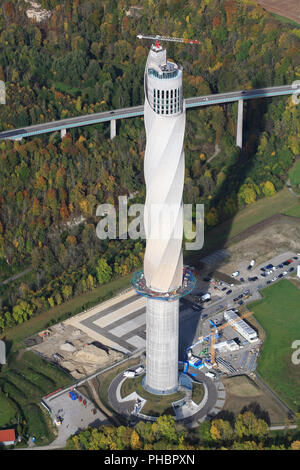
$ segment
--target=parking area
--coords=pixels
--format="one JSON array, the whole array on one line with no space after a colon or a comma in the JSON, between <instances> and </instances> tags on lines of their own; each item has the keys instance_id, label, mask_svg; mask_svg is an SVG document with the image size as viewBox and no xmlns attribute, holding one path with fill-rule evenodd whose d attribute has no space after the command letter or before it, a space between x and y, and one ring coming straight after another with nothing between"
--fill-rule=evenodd
<instances>
[{"instance_id":1,"label":"parking area","mask_svg":"<svg viewBox=\"0 0 300 470\"><path fill-rule=\"evenodd\" d=\"M213 371L220 375L252 374L256 367L256 362L263 341L258 337L252 342L248 337L241 333L239 329L233 325L223 327L227 322L224 316L224 312L231 311L241 315L237 309L244 309L243 304L259 298L261 289L285 277L289 277L295 273L300 262L300 254L288 251L258 264L253 259L243 263L233 272L232 282L219 279L214 271L213 277L206 274L200 276L201 284L206 283L205 295L200 292L189 299L191 307L198 318L197 326L195 330L194 340L189 344L192 348L193 360L204 372L211 369L212 350L211 345L211 335L215 331L214 358L218 368ZM188 344L185 351L185 361L187 358ZM246 328L250 326L244 318ZM203 299L208 295L209 299L205 301ZM256 335L256 331L252 329L253 334Z\"/></svg>"},{"instance_id":2,"label":"parking area","mask_svg":"<svg viewBox=\"0 0 300 470\"><path fill-rule=\"evenodd\" d=\"M94 404L83 395L76 392L77 398L73 399L69 396L69 392L65 392L51 396L45 397L44 396L43 401L49 411L54 424L57 426L58 432L58 436L52 444L64 446L69 436L79 432L89 426L97 427L103 424L109 424L109 422L102 412L94 406Z\"/></svg>"},{"instance_id":3,"label":"parking area","mask_svg":"<svg viewBox=\"0 0 300 470\"><path fill-rule=\"evenodd\" d=\"M225 273L220 272L208 273L204 274L195 272L197 279L196 290L195 288L193 294L189 296L190 301L195 304L195 310L197 305L202 309L206 309L215 303L220 301L224 302L224 307L228 308L234 304L241 305L258 290L286 276L296 273L298 264L300 264L300 252L298 254L288 251L267 260L264 263L256 264L255 260L250 260L242 262L235 267L235 271L230 276Z\"/></svg>"}]
</instances>

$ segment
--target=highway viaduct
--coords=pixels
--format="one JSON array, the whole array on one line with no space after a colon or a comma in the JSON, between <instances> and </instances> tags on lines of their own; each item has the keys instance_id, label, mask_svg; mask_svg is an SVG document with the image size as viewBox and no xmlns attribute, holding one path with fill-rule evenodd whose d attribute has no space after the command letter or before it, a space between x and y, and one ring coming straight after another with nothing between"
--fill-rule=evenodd
<instances>
[{"instance_id":1,"label":"highway viaduct","mask_svg":"<svg viewBox=\"0 0 300 470\"><path fill-rule=\"evenodd\" d=\"M61 131L61 137L64 137L68 129L110 121L110 135L111 141L116 135L116 121L119 119L125 119L144 115L144 108L142 105L132 107L113 110L96 113L54 121L11 130L7 130L0 133L0 140L20 140L24 138L57 131ZM243 102L246 100L262 98L270 98L275 96L294 95L300 94L300 84L298 82L290 85L276 86L264 88L213 94L189 98L185 99L186 109L202 106L207 106L217 104L223 104L238 101L238 109L236 139L236 145L242 149L243 133Z\"/></svg>"}]
</instances>

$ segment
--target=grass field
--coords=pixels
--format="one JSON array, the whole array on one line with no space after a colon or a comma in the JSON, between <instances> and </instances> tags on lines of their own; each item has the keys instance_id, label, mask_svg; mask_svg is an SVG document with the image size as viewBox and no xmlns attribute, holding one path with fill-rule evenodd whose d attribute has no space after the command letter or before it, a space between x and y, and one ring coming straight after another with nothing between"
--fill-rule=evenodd
<instances>
[{"instance_id":1,"label":"grass field","mask_svg":"<svg viewBox=\"0 0 300 470\"><path fill-rule=\"evenodd\" d=\"M148 392L143 388L142 381L145 376L140 376L140 377L131 379L129 378L126 379L121 388L121 393L122 399L135 391L143 398L145 398L147 401L142 409L142 413L147 415L154 416L160 416L164 414L169 414L174 415L173 407L172 406L172 402L176 401L182 398L184 398L185 394L179 391L170 395L160 396L162 395L155 395Z\"/></svg>"},{"instance_id":2,"label":"grass field","mask_svg":"<svg viewBox=\"0 0 300 470\"><path fill-rule=\"evenodd\" d=\"M299 202L295 204L296 205L290 207L289 209L284 212L283 213L290 216L300 218L300 200Z\"/></svg>"},{"instance_id":3,"label":"grass field","mask_svg":"<svg viewBox=\"0 0 300 470\"><path fill-rule=\"evenodd\" d=\"M263 299L252 303L248 305L249 309L254 311L256 317L266 332L266 337L258 364L257 370L265 381L291 409L300 412L300 365L296 365L292 363L291 356L293 351L292 344L295 340L300 340L300 291L297 287L287 280L283 280L262 291Z\"/></svg>"},{"instance_id":4,"label":"grass field","mask_svg":"<svg viewBox=\"0 0 300 470\"><path fill-rule=\"evenodd\" d=\"M52 441L54 437L51 427L50 420L47 414L39 405L43 396L61 387L64 387L72 383L72 379L62 371L43 360L38 356L31 352L24 352L19 360L15 353L10 353L8 357L8 364L3 366L0 373L0 428L7 426L16 426L18 422L23 422L21 434L28 433L35 436L37 444L46 444Z\"/></svg>"},{"instance_id":5,"label":"grass field","mask_svg":"<svg viewBox=\"0 0 300 470\"><path fill-rule=\"evenodd\" d=\"M282 425L286 424L287 414L283 408L266 390L262 388L246 375L242 375L224 379L224 384L226 391L226 400L223 410L237 415L246 407L251 410L271 424L276 425Z\"/></svg>"},{"instance_id":6,"label":"grass field","mask_svg":"<svg viewBox=\"0 0 300 470\"><path fill-rule=\"evenodd\" d=\"M204 396L204 388L201 384L193 383L192 395L192 399L196 404L200 404Z\"/></svg>"}]
</instances>

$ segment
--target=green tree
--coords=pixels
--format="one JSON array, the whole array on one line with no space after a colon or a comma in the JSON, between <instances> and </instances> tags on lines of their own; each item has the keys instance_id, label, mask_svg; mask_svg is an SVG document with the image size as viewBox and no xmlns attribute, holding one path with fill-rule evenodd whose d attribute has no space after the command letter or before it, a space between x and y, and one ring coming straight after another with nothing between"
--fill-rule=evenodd
<instances>
[{"instance_id":1,"label":"green tree","mask_svg":"<svg viewBox=\"0 0 300 470\"><path fill-rule=\"evenodd\" d=\"M95 268L98 281L100 284L104 284L110 281L112 277L112 270L110 266L108 264L105 258L100 258Z\"/></svg>"}]
</instances>

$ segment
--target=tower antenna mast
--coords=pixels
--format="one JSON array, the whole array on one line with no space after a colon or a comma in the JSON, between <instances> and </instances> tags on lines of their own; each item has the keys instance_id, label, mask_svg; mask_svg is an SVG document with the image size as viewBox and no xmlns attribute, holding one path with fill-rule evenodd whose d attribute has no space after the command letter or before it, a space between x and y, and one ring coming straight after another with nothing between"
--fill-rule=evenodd
<instances>
[{"instance_id":1,"label":"tower antenna mast","mask_svg":"<svg viewBox=\"0 0 300 470\"><path fill-rule=\"evenodd\" d=\"M195 40L182 38L168 37L157 35L156 36L139 34L138 36L137 34L137 38L141 39L145 39L155 41L155 45L156 47L160 47L160 42L165 42L163 41L171 42L175 42L187 44L200 44L200 40Z\"/></svg>"}]
</instances>

